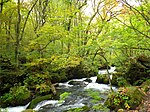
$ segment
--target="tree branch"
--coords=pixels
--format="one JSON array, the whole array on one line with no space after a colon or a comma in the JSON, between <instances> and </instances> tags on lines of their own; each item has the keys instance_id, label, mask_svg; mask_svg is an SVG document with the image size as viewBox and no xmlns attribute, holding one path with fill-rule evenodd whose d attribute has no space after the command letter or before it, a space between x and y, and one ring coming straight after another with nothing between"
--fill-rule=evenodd
<instances>
[{"instance_id":1,"label":"tree branch","mask_svg":"<svg viewBox=\"0 0 150 112\"><path fill-rule=\"evenodd\" d=\"M150 36L147 35L140 31L136 28L135 28L131 22L130 20L130 22L131 26L127 25L126 23L121 21L120 19L116 18L114 19L116 19L124 25L136 31L140 34L147 38L150 38Z\"/></svg>"},{"instance_id":2,"label":"tree branch","mask_svg":"<svg viewBox=\"0 0 150 112\"><path fill-rule=\"evenodd\" d=\"M21 33L20 40L21 41L23 37L25 28L30 14L33 9L35 6L38 0L36 0L34 4L32 6L28 13L25 21L24 24L23 28Z\"/></svg>"},{"instance_id":3,"label":"tree branch","mask_svg":"<svg viewBox=\"0 0 150 112\"><path fill-rule=\"evenodd\" d=\"M145 14L141 12L137 9L131 5L125 0L122 0L127 7L130 8L133 12L135 9L136 12L140 14L149 25L150 25L149 19L146 15L145 17ZM134 10L132 10L133 8Z\"/></svg>"}]
</instances>

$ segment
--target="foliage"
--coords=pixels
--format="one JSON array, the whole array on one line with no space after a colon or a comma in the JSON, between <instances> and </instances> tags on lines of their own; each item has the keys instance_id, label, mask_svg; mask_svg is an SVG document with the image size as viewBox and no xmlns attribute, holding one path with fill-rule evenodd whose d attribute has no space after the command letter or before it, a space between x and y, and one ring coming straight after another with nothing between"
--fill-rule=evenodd
<instances>
[{"instance_id":1,"label":"foliage","mask_svg":"<svg viewBox=\"0 0 150 112\"><path fill-rule=\"evenodd\" d=\"M1 109L0 107L0 112L8 112L8 109Z\"/></svg>"},{"instance_id":2,"label":"foliage","mask_svg":"<svg viewBox=\"0 0 150 112\"><path fill-rule=\"evenodd\" d=\"M44 83L43 83L39 85L36 85L36 91L39 91L40 94L45 93L49 93L51 89L50 86Z\"/></svg>"},{"instance_id":3,"label":"foliage","mask_svg":"<svg viewBox=\"0 0 150 112\"><path fill-rule=\"evenodd\" d=\"M60 95L60 99L59 102L61 103L65 101L65 99L72 93L67 92L65 92Z\"/></svg>"},{"instance_id":4,"label":"foliage","mask_svg":"<svg viewBox=\"0 0 150 112\"><path fill-rule=\"evenodd\" d=\"M24 84L28 86L35 86L36 85L45 83L48 78L49 80L49 75L46 73L41 74L37 73L33 74L27 74L27 78L24 80Z\"/></svg>"},{"instance_id":5,"label":"foliage","mask_svg":"<svg viewBox=\"0 0 150 112\"><path fill-rule=\"evenodd\" d=\"M128 82L134 85L141 85L149 76L149 61L139 60L141 56L149 57L150 53L150 35L149 28L150 24L149 19L149 12L150 4L147 0L140 2L139 6L133 6L126 1L123 1L124 5L120 7L120 2L109 0L102 2L100 0L96 3L92 3L91 13L87 15L86 9L89 4L88 0L56 0L46 1L39 0L27 1L17 2L13 0L4 0L0 7L0 36L1 40L0 49L0 81L3 101L7 101L9 102L16 97L18 101L22 99L18 96L23 96L23 93L20 89L24 91L29 91L36 95L37 90L39 94L44 94L49 93L51 82L54 83L68 80L68 79L94 76L98 71L98 67L105 65L115 65L118 71L122 73L121 77L115 77L113 81L114 84L118 83L119 86L128 85ZM97 76L105 82L108 82L107 77ZM17 88L15 83L21 83ZM14 93L15 89L18 93Z\"/></svg>"},{"instance_id":6,"label":"foliage","mask_svg":"<svg viewBox=\"0 0 150 112\"><path fill-rule=\"evenodd\" d=\"M92 108L92 110L96 111L100 111L109 112L110 108L109 110L105 105L101 104L97 104L99 105L94 105Z\"/></svg>"},{"instance_id":7,"label":"foliage","mask_svg":"<svg viewBox=\"0 0 150 112\"><path fill-rule=\"evenodd\" d=\"M88 97L89 95L92 99L92 102L95 103L101 103L99 102L103 100L104 99L100 97L100 93L101 94L99 91L93 91L90 89L88 89L87 91L88 93Z\"/></svg>"},{"instance_id":8,"label":"foliage","mask_svg":"<svg viewBox=\"0 0 150 112\"><path fill-rule=\"evenodd\" d=\"M131 109L135 109L141 102L144 96L144 92L141 90L139 88L130 86L131 87L127 87L121 88L117 91L119 92L109 94L108 98L105 103L105 105L109 108L113 110L117 110L122 108L123 109L127 109L127 110Z\"/></svg>"},{"instance_id":9,"label":"foliage","mask_svg":"<svg viewBox=\"0 0 150 112\"><path fill-rule=\"evenodd\" d=\"M126 87L131 86L129 82L123 77L119 77L117 78L118 86L121 87Z\"/></svg>"},{"instance_id":10,"label":"foliage","mask_svg":"<svg viewBox=\"0 0 150 112\"><path fill-rule=\"evenodd\" d=\"M9 93L7 93L2 96L1 97L1 106L2 104L5 108L6 105L10 105L21 104L22 101L22 104L24 100L29 100L29 99L31 95L31 94L27 87L23 86L19 86L17 85L11 88L10 89Z\"/></svg>"}]
</instances>

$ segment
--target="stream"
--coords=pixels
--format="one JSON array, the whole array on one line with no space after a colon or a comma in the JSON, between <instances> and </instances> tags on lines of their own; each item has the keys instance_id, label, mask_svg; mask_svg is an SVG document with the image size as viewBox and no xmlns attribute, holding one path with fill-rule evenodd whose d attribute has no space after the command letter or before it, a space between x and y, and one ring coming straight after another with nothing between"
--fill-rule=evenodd
<instances>
[{"instance_id":1,"label":"stream","mask_svg":"<svg viewBox=\"0 0 150 112\"><path fill-rule=\"evenodd\" d=\"M70 80L67 82L63 83L59 83L59 86L57 87L56 88L58 92L62 93L67 92L71 93L63 102L58 100L45 100L39 103L38 104L34 109L35 110L39 112L62 112L69 109L73 108L77 108L85 106L87 106L91 107L99 103L103 104L106 99L108 94L110 90L110 86L106 84L100 84L96 83L96 81L97 77L95 75L94 77L90 77L88 80L90 80L90 82L87 81L87 79L87 78L78 79L74 79ZM7 108L8 112L20 112L26 109L29 104L28 102L28 104L24 106L10 107ZM102 99L98 102L97 103L93 103L93 99L89 94L89 90L92 91L96 92L97 91ZM103 74L107 73L107 70L99 70L98 74ZM111 67L109 70L110 74L111 73L115 71L115 67ZM117 88L112 86L113 90L117 90Z\"/></svg>"}]
</instances>

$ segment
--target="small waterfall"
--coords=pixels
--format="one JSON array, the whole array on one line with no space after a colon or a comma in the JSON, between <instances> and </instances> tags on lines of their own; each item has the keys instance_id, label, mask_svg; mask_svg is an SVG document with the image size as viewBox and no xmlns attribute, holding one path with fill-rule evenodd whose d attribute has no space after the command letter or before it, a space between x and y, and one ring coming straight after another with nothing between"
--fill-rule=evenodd
<instances>
[{"instance_id":1,"label":"small waterfall","mask_svg":"<svg viewBox=\"0 0 150 112\"><path fill-rule=\"evenodd\" d=\"M57 100L45 100L39 103L38 104L38 105L33 109L37 111L38 110L43 106L50 104L53 106L59 103L59 101Z\"/></svg>"},{"instance_id":2,"label":"small waterfall","mask_svg":"<svg viewBox=\"0 0 150 112\"><path fill-rule=\"evenodd\" d=\"M107 74L107 71L106 69L102 70L100 70L99 69L98 74ZM115 66L113 67L111 67L108 71L110 73L114 73L116 68Z\"/></svg>"},{"instance_id":3,"label":"small waterfall","mask_svg":"<svg viewBox=\"0 0 150 112\"><path fill-rule=\"evenodd\" d=\"M92 77L90 78L92 81L92 83L95 83L97 79L97 76Z\"/></svg>"}]
</instances>

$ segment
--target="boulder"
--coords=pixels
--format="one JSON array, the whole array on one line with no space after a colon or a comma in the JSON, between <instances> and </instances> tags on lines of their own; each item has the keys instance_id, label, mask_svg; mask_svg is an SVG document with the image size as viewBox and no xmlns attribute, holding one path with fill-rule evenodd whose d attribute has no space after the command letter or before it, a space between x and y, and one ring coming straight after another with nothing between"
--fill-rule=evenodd
<instances>
[{"instance_id":1,"label":"boulder","mask_svg":"<svg viewBox=\"0 0 150 112\"><path fill-rule=\"evenodd\" d=\"M97 75L96 83L97 82L98 83L109 84L108 74L101 74Z\"/></svg>"},{"instance_id":2,"label":"boulder","mask_svg":"<svg viewBox=\"0 0 150 112\"><path fill-rule=\"evenodd\" d=\"M93 81L89 78L87 78L83 81L90 83Z\"/></svg>"},{"instance_id":3,"label":"boulder","mask_svg":"<svg viewBox=\"0 0 150 112\"><path fill-rule=\"evenodd\" d=\"M108 74L99 74L98 73L96 82L99 83L105 84L109 84L109 81ZM111 81L112 85L114 85L118 86L118 80L119 82L118 77L119 79L122 75L122 73L118 72L114 73L112 75L112 80Z\"/></svg>"},{"instance_id":4,"label":"boulder","mask_svg":"<svg viewBox=\"0 0 150 112\"><path fill-rule=\"evenodd\" d=\"M75 67L68 67L66 70L67 75L68 79L76 79L88 77L95 76L96 74L96 72L90 68L87 68L85 65L81 63L81 64Z\"/></svg>"},{"instance_id":5,"label":"boulder","mask_svg":"<svg viewBox=\"0 0 150 112\"><path fill-rule=\"evenodd\" d=\"M35 108L38 103L44 100L52 99L52 95L50 93L49 95L41 96L39 96L32 100L28 107L27 108L27 109L31 109Z\"/></svg>"},{"instance_id":6,"label":"boulder","mask_svg":"<svg viewBox=\"0 0 150 112\"><path fill-rule=\"evenodd\" d=\"M141 85L145 80L145 79L150 78L150 70L149 72L150 66L150 57L147 57L143 55L139 56L140 57L130 59L130 65L127 71L124 76L124 78L128 80L130 83L131 84L137 86Z\"/></svg>"},{"instance_id":7,"label":"boulder","mask_svg":"<svg viewBox=\"0 0 150 112\"><path fill-rule=\"evenodd\" d=\"M84 82L82 81L73 81L73 80L68 83L68 84L73 85L81 86L85 86Z\"/></svg>"}]
</instances>

